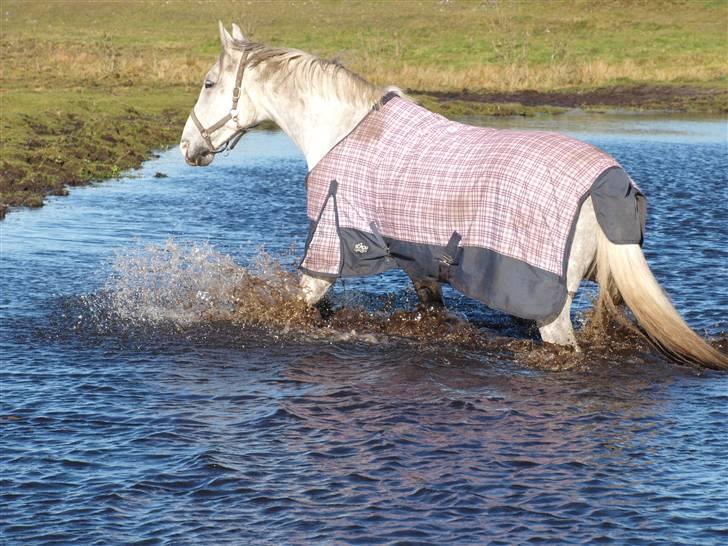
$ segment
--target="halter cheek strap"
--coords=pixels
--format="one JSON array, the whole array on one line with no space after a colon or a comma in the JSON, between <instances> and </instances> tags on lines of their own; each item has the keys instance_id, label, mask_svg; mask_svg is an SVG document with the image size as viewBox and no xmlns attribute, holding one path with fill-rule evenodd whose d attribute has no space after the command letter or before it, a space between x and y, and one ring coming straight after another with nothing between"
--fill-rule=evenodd
<instances>
[{"instance_id":1,"label":"halter cheek strap","mask_svg":"<svg viewBox=\"0 0 728 546\"><path fill-rule=\"evenodd\" d=\"M232 107L228 114L210 126L205 128L196 115L193 107L190 116L209 148L209 153L216 154L228 149L232 149L246 132L251 127L240 127L238 120L238 112L237 107L241 93L241 87L248 53L244 51L239 62L236 74L235 85L233 89L233 94ZM212 134L226 125L230 121L234 121L239 129L217 149L213 145L211 137Z\"/></svg>"}]
</instances>

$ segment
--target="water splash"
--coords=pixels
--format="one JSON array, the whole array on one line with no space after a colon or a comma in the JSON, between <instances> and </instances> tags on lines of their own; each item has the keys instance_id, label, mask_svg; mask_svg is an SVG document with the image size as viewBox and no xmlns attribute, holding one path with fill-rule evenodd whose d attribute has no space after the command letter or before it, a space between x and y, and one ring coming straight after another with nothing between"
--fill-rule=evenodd
<instances>
[{"instance_id":1,"label":"water splash","mask_svg":"<svg viewBox=\"0 0 728 546\"><path fill-rule=\"evenodd\" d=\"M229 321L245 324L259 324L282 327L309 324L317 318L317 312L309 308L300 297L297 277L293 272L285 270L279 262L264 252L260 252L250 267L243 267L208 244L194 243L186 244L168 240L163 246L151 245L118 254L113 264L112 274L104 289L110 294L114 311L124 320L152 323L172 322L182 325L214 321Z\"/></svg>"},{"instance_id":2,"label":"water splash","mask_svg":"<svg viewBox=\"0 0 728 546\"><path fill-rule=\"evenodd\" d=\"M105 305L122 321L139 324L174 324L185 326L216 321L228 321L235 324L265 326L278 333L298 332L314 339L380 341L386 336L430 342L434 340L467 343L480 338L478 328L448 313L393 310L386 304L383 309L374 309L345 294L339 303L326 302L318 308L309 308L301 297L298 275L266 252L260 251L248 267L240 265L208 244L184 243L169 240L163 245L150 245L118 253L113 263L111 276L104 285Z\"/></svg>"},{"instance_id":3,"label":"water splash","mask_svg":"<svg viewBox=\"0 0 728 546\"><path fill-rule=\"evenodd\" d=\"M516 361L531 368L554 371L591 369L612 363L662 361L641 336L617 323L596 327L585 317L586 326L576 335L583 352L575 353L570 349L540 344L535 334L529 339L507 337L487 325L467 321L448 312L392 310L387 304L381 309L353 304L350 296L344 296L342 301L327 302L325 309L308 307L300 296L299 275L262 250L246 268L208 244L184 243L169 240L163 245L151 245L122 252L117 255L101 298L94 303L125 323L144 326L170 324L185 328L220 321L234 325L262 327L275 336L290 335L304 341L352 341L381 344L397 340L422 348L442 347L457 348L485 353L497 360Z\"/></svg>"}]
</instances>

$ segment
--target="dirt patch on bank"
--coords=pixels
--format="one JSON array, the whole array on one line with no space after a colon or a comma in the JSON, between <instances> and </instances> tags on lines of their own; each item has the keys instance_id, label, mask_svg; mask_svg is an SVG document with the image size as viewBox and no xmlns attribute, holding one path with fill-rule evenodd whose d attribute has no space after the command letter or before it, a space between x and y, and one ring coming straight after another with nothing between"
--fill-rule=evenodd
<instances>
[{"instance_id":1,"label":"dirt patch on bank","mask_svg":"<svg viewBox=\"0 0 728 546\"><path fill-rule=\"evenodd\" d=\"M437 92L409 90L410 93L430 96L442 102L453 101L463 101L475 103L518 104L528 107L540 107L544 106L565 108L608 109L621 108L645 110L718 113L723 114L728 113L728 88L706 88L691 86L669 86L640 85L606 87L589 90L562 90L549 92L530 90L510 92L498 92L465 90L454 92Z\"/></svg>"},{"instance_id":2,"label":"dirt patch on bank","mask_svg":"<svg viewBox=\"0 0 728 546\"><path fill-rule=\"evenodd\" d=\"M166 111L156 115L143 113L129 107L123 114L109 115L89 114L88 118L74 113L48 113L38 117L24 115L13 121L18 123L8 141L3 143L3 159L0 165L0 218L4 217L9 208L14 206L41 207L46 195L67 195L67 187L88 184L92 182L116 177L126 170L140 166L143 161L151 157L153 150L167 146L178 137L186 115L176 111Z\"/></svg>"}]
</instances>

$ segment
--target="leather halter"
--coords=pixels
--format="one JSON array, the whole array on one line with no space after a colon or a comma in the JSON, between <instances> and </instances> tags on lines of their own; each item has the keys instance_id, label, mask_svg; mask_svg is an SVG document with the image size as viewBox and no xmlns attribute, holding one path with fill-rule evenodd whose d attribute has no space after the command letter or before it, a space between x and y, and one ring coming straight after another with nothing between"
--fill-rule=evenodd
<instances>
[{"instance_id":1,"label":"leather halter","mask_svg":"<svg viewBox=\"0 0 728 546\"><path fill-rule=\"evenodd\" d=\"M233 93L232 107L229 113L209 127L205 128L196 115L193 107L190 116L209 148L206 154L217 154L229 149L231 151L242 137L252 126L244 127L239 126L237 105L241 94L241 88L247 57L247 51L244 50L238 65ZM217 148L214 147L211 138L212 134L226 125L230 121L234 121L237 126L237 131Z\"/></svg>"}]
</instances>

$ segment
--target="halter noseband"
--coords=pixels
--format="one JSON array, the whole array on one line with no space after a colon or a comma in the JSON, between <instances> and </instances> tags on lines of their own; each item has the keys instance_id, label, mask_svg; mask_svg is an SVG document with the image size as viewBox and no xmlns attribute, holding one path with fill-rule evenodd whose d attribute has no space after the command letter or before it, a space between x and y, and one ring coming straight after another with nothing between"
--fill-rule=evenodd
<instances>
[{"instance_id":1,"label":"halter noseband","mask_svg":"<svg viewBox=\"0 0 728 546\"><path fill-rule=\"evenodd\" d=\"M228 149L232 150L236 145L240 139L253 126L241 127L238 122L238 113L237 106L241 92L241 87L248 53L244 50L237 69L232 105L231 111L218 121L210 126L205 128L196 115L193 107L190 116L209 148L206 154L218 154ZM214 147L211 138L211 134L226 125L230 121L234 121L238 127L237 131L217 148Z\"/></svg>"}]
</instances>

